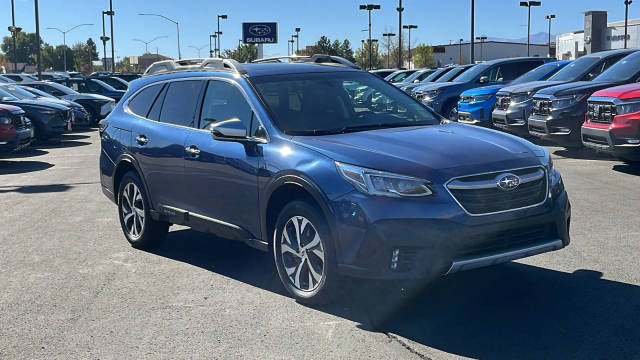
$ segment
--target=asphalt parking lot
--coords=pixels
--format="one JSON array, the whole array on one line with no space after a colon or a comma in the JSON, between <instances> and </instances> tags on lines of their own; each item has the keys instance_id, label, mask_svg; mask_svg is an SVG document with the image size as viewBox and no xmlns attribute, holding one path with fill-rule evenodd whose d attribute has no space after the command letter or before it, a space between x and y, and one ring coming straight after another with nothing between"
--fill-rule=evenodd
<instances>
[{"instance_id":1,"label":"asphalt parking lot","mask_svg":"<svg viewBox=\"0 0 640 360\"><path fill-rule=\"evenodd\" d=\"M130 248L121 232L116 209L101 193L98 177L99 136L95 130L86 130L64 135L60 141L52 142L0 159L0 358L322 358L441 359L463 357L487 359L627 359L640 357L640 169L584 150L573 151L551 147L556 167L561 171L573 206L570 247L512 263L445 277L411 296L392 286L388 290L353 282L334 305L317 308L304 307L288 297L281 286L269 255L244 245L174 226L165 245L151 253Z\"/></svg>"}]
</instances>

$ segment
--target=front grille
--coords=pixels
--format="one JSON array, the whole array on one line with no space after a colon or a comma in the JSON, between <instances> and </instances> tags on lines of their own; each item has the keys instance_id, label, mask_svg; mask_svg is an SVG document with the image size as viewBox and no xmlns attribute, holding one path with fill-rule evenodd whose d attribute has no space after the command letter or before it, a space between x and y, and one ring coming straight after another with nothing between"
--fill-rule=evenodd
<instances>
[{"instance_id":1,"label":"front grille","mask_svg":"<svg viewBox=\"0 0 640 360\"><path fill-rule=\"evenodd\" d=\"M457 257L477 257L483 255L520 247L529 246L558 237L557 230L553 224L548 224L543 226L536 224L537 225L515 228L510 227L506 229L490 233L484 233L473 236L465 240L465 245L460 253L456 254Z\"/></svg>"},{"instance_id":2,"label":"front grille","mask_svg":"<svg viewBox=\"0 0 640 360\"><path fill-rule=\"evenodd\" d=\"M547 116L551 114L552 102L550 99L542 98L534 98L533 101L533 112L532 112L534 115Z\"/></svg>"},{"instance_id":3,"label":"front grille","mask_svg":"<svg viewBox=\"0 0 640 360\"><path fill-rule=\"evenodd\" d=\"M611 124L613 120L617 113L617 108L613 103L601 102L589 101L587 109L587 121L593 123Z\"/></svg>"},{"instance_id":4,"label":"front grille","mask_svg":"<svg viewBox=\"0 0 640 360\"><path fill-rule=\"evenodd\" d=\"M547 179L546 172L542 171L543 175L533 180L520 183L514 190L505 191L498 187L498 181L505 173L513 174L523 179L532 178L543 169L539 167L528 168L509 171L498 172L487 174L464 177L455 179L456 184L468 185L460 187L454 187L450 181L447 185L449 191L458 202L469 214L478 215L507 211L532 206L541 203L545 200L547 191ZM474 184L484 184L477 186Z\"/></svg>"},{"instance_id":5,"label":"front grille","mask_svg":"<svg viewBox=\"0 0 640 360\"><path fill-rule=\"evenodd\" d=\"M497 95L496 98L496 106L495 104L496 109L501 110L507 110L510 104L511 100L509 95Z\"/></svg>"},{"instance_id":6,"label":"front grille","mask_svg":"<svg viewBox=\"0 0 640 360\"><path fill-rule=\"evenodd\" d=\"M18 130L26 129L27 125L25 121L24 116L17 116L14 120L14 127Z\"/></svg>"}]
</instances>

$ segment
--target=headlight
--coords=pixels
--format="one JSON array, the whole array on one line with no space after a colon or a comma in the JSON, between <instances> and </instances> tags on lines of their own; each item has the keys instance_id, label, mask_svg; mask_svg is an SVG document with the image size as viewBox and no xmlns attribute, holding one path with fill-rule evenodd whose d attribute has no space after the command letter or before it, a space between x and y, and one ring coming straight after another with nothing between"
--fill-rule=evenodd
<instances>
[{"instance_id":1,"label":"headlight","mask_svg":"<svg viewBox=\"0 0 640 360\"><path fill-rule=\"evenodd\" d=\"M392 197L418 197L431 195L433 193L427 184L431 183L427 180L401 175L374 170L336 162L336 166L339 173L343 178L349 182L358 190L366 194L372 195Z\"/></svg>"},{"instance_id":2,"label":"headlight","mask_svg":"<svg viewBox=\"0 0 640 360\"><path fill-rule=\"evenodd\" d=\"M36 108L36 111L42 114L46 114L49 115L54 114L58 111L56 110L44 108Z\"/></svg>"},{"instance_id":3,"label":"headlight","mask_svg":"<svg viewBox=\"0 0 640 360\"><path fill-rule=\"evenodd\" d=\"M12 119L7 117L0 117L0 125L12 125L13 123Z\"/></svg>"},{"instance_id":4,"label":"headlight","mask_svg":"<svg viewBox=\"0 0 640 360\"><path fill-rule=\"evenodd\" d=\"M528 92L524 93L517 93L512 95L511 98L511 102L514 103L521 103L527 101L531 99L532 92Z\"/></svg>"},{"instance_id":5,"label":"headlight","mask_svg":"<svg viewBox=\"0 0 640 360\"><path fill-rule=\"evenodd\" d=\"M557 109L561 108L565 108L574 104L580 101L586 97L586 94L577 94L575 95L574 95L563 97L553 100L552 101L552 108Z\"/></svg>"},{"instance_id":6,"label":"headlight","mask_svg":"<svg viewBox=\"0 0 640 360\"><path fill-rule=\"evenodd\" d=\"M428 91L422 92L423 98L425 100L430 100L436 98L441 92L442 94L442 90L432 90Z\"/></svg>"},{"instance_id":7,"label":"headlight","mask_svg":"<svg viewBox=\"0 0 640 360\"><path fill-rule=\"evenodd\" d=\"M554 167L552 158L550 153L546 148L539 146L537 150L533 150L537 157L542 158L543 158L542 163L542 164L547 170L550 174Z\"/></svg>"},{"instance_id":8,"label":"headlight","mask_svg":"<svg viewBox=\"0 0 640 360\"><path fill-rule=\"evenodd\" d=\"M631 113L640 111L640 101L636 102L631 102L618 105L617 104L616 110L616 114L618 115Z\"/></svg>"},{"instance_id":9,"label":"headlight","mask_svg":"<svg viewBox=\"0 0 640 360\"><path fill-rule=\"evenodd\" d=\"M471 98L471 102L478 102L488 100L492 98L493 96L493 94L489 94L485 95L480 95L472 96Z\"/></svg>"}]
</instances>

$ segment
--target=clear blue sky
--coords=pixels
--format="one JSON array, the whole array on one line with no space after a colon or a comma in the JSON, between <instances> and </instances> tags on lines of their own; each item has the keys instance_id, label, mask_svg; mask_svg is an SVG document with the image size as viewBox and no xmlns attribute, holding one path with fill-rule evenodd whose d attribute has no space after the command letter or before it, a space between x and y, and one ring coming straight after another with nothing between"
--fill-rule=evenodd
<instances>
[{"instance_id":1,"label":"clear blue sky","mask_svg":"<svg viewBox=\"0 0 640 360\"><path fill-rule=\"evenodd\" d=\"M287 55L287 42L295 27L301 27L300 46L312 44L323 34L332 39L348 39L356 46L366 37L367 12L358 10L358 5L366 1L344 0L311 1L307 0L207 0L113 0L116 16L114 20L116 56L140 55L144 50L144 44L131 40L135 38L147 40L164 35L169 37L150 44L150 51L158 47L161 54L177 57L176 26L160 18L137 16L142 12L160 13L180 22L182 57L196 57L198 51L188 46L203 47L202 56L208 52L208 35L216 30L216 14L227 13L230 19L221 21L222 48L236 46L241 36L241 22L246 21L275 21L279 23L279 44L265 46L265 55ZM412 43L444 44L454 39L470 39L470 0L404 0L403 23L416 24L420 27L412 32ZM99 38L102 32L101 11L108 9L109 0L40 0L40 25L42 38L51 45L62 44L62 34L45 28L55 26L64 30L81 23L94 23L91 27L78 28L67 34L67 45L93 37L102 56L102 47ZM555 34L584 28L583 12L587 10L609 10L609 21L623 20L624 16L623 0L542 0L542 7L532 8L532 33L547 32L546 14L553 13L557 15L551 32ZM518 0L476 0L476 35L505 38L526 38L526 8L518 7ZM379 0L382 9L373 13L373 33L375 38L385 31L397 32L397 0ZM29 32L35 31L34 0L16 0L16 24ZM0 0L0 30L4 36L9 35L7 28L11 23L10 0ZM630 6L630 18L640 17L640 1Z\"/></svg>"}]
</instances>

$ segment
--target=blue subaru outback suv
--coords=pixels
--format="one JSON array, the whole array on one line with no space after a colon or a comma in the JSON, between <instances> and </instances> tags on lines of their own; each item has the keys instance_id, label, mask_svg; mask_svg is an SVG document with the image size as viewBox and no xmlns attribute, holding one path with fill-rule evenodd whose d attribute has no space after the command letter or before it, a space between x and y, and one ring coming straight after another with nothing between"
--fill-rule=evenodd
<instances>
[{"instance_id":1,"label":"blue subaru outback suv","mask_svg":"<svg viewBox=\"0 0 640 360\"><path fill-rule=\"evenodd\" d=\"M560 249L569 244L570 204L560 175L554 167L548 151L527 141L491 130L444 121L440 116L399 89L372 74L333 62L240 64L230 60L211 59L197 68L176 69L135 80L109 117L100 122L101 145L100 168L102 191L117 205L121 226L127 240L136 248L147 248L160 244L172 224L184 225L271 252L282 284L296 299L309 303L328 301L345 276L390 280L430 280L443 275ZM365 86L378 94L365 101L355 101L356 92Z\"/></svg>"}]
</instances>

